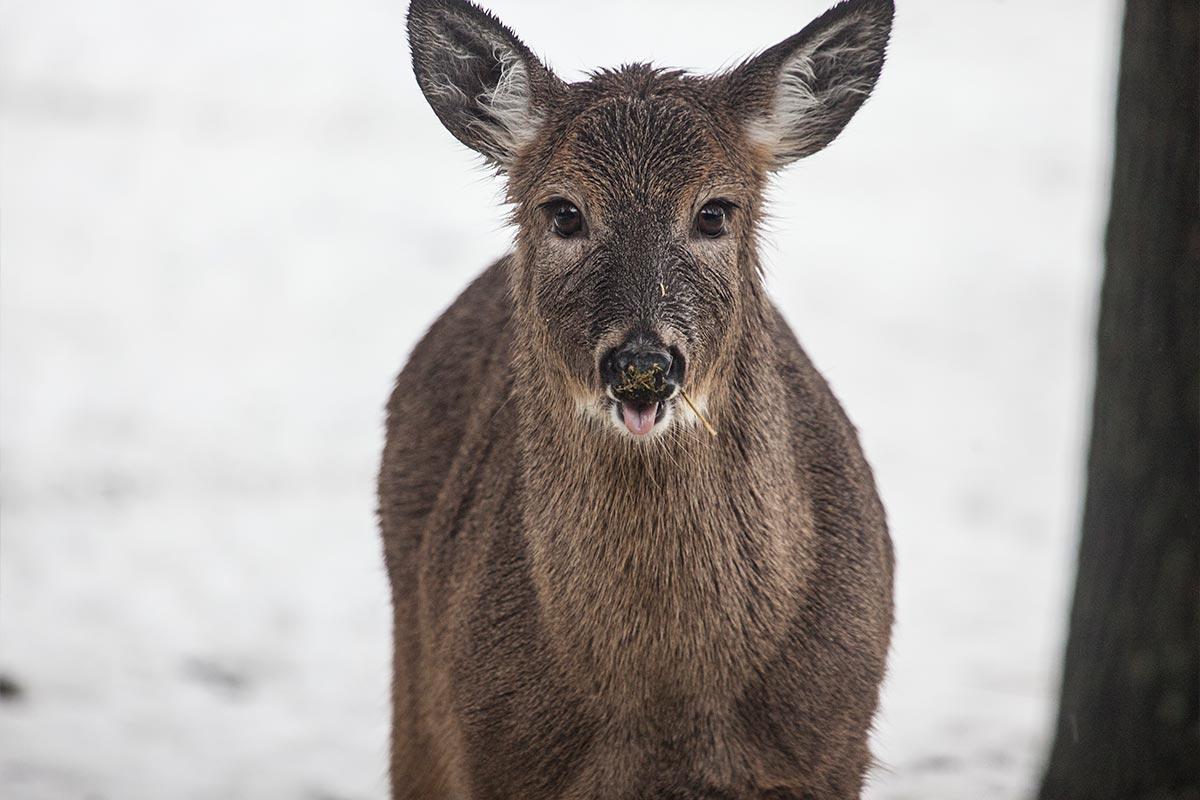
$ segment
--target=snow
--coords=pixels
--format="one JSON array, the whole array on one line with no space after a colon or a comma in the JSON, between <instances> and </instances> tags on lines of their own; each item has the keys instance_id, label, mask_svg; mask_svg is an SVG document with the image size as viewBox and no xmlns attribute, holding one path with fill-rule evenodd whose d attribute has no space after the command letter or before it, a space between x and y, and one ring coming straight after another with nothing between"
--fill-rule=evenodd
<instances>
[{"instance_id":1,"label":"snow","mask_svg":"<svg viewBox=\"0 0 1200 800\"><path fill-rule=\"evenodd\" d=\"M352 800L384 797L390 617L373 510L384 397L406 353L442 307L509 242L496 182L436 123L408 68L402 2L43 0L0 8L0 672L22 690L0 704L0 795L11 798L296 798ZM1090 347L1106 199L1119 12L1117 0L905 0L878 92L838 142L777 180L767 254L772 292L859 427L889 513L898 555L898 625L878 731L870 799L1025 798L1036 777L1053 713L1077 523L1090 383ZM564 75L636 59L710 71L790 35L823 9L824 1L647 3L629 0L567 9L561 3L496 0L489 5Z\"/></svg>"}]
</instances>

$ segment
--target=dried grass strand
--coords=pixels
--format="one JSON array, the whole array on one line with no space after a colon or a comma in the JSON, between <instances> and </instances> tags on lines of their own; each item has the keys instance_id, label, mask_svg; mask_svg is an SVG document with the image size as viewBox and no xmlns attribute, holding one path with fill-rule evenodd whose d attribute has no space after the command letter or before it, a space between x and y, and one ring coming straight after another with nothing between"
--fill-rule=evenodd
<instances>
[{"instance_id":1,"label":"dried grass strand","mask_svg":"<svg viewBox=\"0 0 1200 800\"><path fill-rule=\"evenodd\" d=\"M679 390L680 395L691 410L701 422L709 433L715 438L717 435L717 430L706 417L697 407L690 398L685 390L681 387Z\"/></svg>"}]
</instances>

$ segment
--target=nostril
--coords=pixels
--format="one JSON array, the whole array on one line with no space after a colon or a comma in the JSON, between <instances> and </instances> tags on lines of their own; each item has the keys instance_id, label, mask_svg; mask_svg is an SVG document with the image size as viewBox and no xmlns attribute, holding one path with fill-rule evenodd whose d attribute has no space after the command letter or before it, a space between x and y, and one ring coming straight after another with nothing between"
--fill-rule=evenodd
<instances>
[{"instance_id":1,"label":"nostril","mask_svg":"<svg viewBox=\"0 0 1200 800\"><path fill-rule=\"evenodd\" d=\"M640 371L645 372L656 370L665 377L669 373L672 365L672 358L670 354L662 351L641 351L634 354L622 368L622 372L631 364Z\"/></svg>"},{"instance_id":2,"label":"nostril","mask_svg":"<svg viewBox=\"0 0 1200 800\"><path fill-rule=\"evenodd\" d=\"M669 353L671 360L666 374L669 381L682 386L683 386L686 367L686 361L679 348L671 347Z\"/></svg>"}]
</instances>

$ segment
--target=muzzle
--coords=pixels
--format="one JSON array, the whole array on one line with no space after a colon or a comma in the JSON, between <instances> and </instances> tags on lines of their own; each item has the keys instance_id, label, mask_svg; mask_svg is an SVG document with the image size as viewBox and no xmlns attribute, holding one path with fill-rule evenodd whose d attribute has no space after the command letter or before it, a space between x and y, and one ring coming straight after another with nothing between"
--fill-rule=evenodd
<instances>
[{"instance_id":1,"label":"muzzle","mask_svg":"<svg viewBox=\"0 0 1200 800\"><path fill-rule=\"evenodd\" d=\"M629 431L636 436L645 436L665 414L667 402L675 396L683 382L685 366L683 355L673 348L668 348L655 338L642 334L634 334L624 343L605 354L600 361L600 375L610 396L618 402L622 420Z\"/></svg>"}]
</instances>

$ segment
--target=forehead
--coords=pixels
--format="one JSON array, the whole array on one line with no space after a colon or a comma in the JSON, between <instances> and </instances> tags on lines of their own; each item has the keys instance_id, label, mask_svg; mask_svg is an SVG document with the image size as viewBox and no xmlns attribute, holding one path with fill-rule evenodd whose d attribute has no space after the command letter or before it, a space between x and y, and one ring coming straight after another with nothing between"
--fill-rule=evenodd
<instances>
[{"instance_id":1,"label":"forehead","mask_svg":"<svg viewBox=\"0 0 1200 800\"><path fill-rule=\"evenodd\" d=\"M721 130L721 122L705 104L700 80L660 74L626 76L609 74L572 87L577 99L560 123L560 136L545 176L548 181L578 186L592 197L642 205L674 200L705 184L735 180L736 170L727 149L728 134Z\"/></svg>"}]
</instances>

